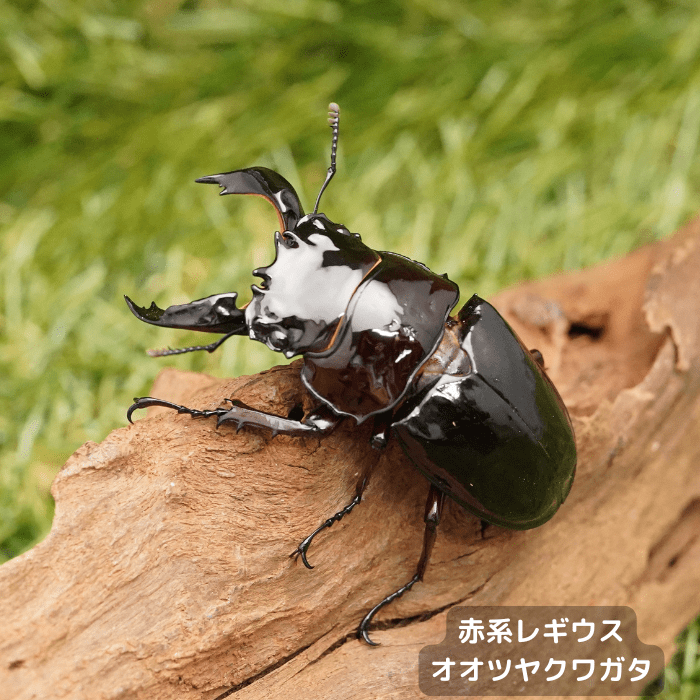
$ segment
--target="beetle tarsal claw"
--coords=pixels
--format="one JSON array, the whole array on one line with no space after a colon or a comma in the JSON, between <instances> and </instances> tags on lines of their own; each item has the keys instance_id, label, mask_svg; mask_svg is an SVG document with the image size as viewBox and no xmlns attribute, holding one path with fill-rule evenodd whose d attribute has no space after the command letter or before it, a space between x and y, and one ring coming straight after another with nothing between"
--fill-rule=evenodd
<instances>
[{"instance_id":1,"label":"beetle tarsal claw","mask_svg":"<svg viewBox=\"0 0 700 700\"><path fill-rule=\"evenodd\" d=\"M421 580L421 575L418 571L410 581L396 591L385 598L372 608L362 620L358 628L357 634L368 644L372 646L379 646L380 644L371 640L368 633L368 629L369 624L375 615L380 609L399 597L412 588L415 583Z\"/></svg>"},{"instance_id":2,"label":"beetle tarsal claw","mask_svg":"<svg viewBox=\"0 0 700 700\"><path fill-rule=\"evenodd\" d=\"M311 535L304 540L290 555L290 558L295 558L300 555L302 561L304 565L307 569L312 569L315 567L309 563L307 556L307 551L312 539L313 535Z\"/></svg>"},{"instance_id":3,"label":"beetle tarsal claw","mask_svg":"<svg viewBox=\"0 0 700 700\"><path fill-rule=\"evenodd\" d=\"M365 476L358 486L358 491L352 501L340 511L336 513L325 521L300 543L297 548L289 557L301 556L302 561L309 570L315 568L309 564L306 554L315 536L325 529L331 527L334 523L339 521L357 505L361 501L362 493L367 482L367 477Z\"/></svg>"},{"instance_id":4,"label":"beetle tarsal claw","mask_svg":"<svg viewBox=\"0 0 700 700\"><path fill-rule=\"evenodd\" d=\"M151 397L136 397L133 399L134 403L129 408L127 412L127 418L129 422L133 424L132 417L133 413L137 410L157 405L163 405L167 407L175 407L170 404Z\"/></svg>"},{"instance_id":5,"label":"beetle tarsal claw","mask_svg":"<svg viewBox=\"0 0 700 700\"><path fill-rule=\"evenodd\" d=\"M314 567L309 562L307 556L308 549L313 539L325 526L324 524L309 535L299 544L297 548L290 556L291 557L300 556L304 566L308 569L313 569Z\"/></svg>"}]
</instances>

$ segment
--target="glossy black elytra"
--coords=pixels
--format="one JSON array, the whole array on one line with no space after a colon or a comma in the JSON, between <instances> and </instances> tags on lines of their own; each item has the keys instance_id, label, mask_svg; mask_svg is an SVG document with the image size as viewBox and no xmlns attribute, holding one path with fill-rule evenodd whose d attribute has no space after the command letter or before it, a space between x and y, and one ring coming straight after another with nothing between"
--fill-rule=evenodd
<instances>
[{"instance_id":1,"label":"glossy black elytra","mask_svg":"<svg viewBox=\"0 0 700 700\"><path fill-rule=\"evenodd\" d=\"M154 325L223 334L222 338L213 344L150 353L159 356L201 350L213 351L231 335L246 335L289 357L303 355L302 382L319 402L319 408L300 420L273 416L231 400L228 406L205 412L149 397L137 398L127 414L130 421L134 410L159 404L196 417L217 417L217 424L227 421L293 435L329 433L346 415L359 423L373 419L372 445L380 450L394 434L413 463L431 483L426 505L423 550L413 579L381 601L362 619L357 632L371 645L367 627L378 610L422 580L436 536L446 495L483 520L512 529L529 529L543 524L553 516L571 489L576 463L575 439L567 410L543 367L542 354L527 349L494 307L474 294L454 319L450 314L459 297L457 285L422 265L396 253L375 251L364 244L359 235L317 213L320 198L335 172L340 108L332 102L328 119L333 131L331 163L312 214L305 215L295 190L285 178L267 168L256 167L200 178L197 182L218 184L222 194L254 194L268 199L277 210L281 231L275 233L276 258L272 265L252 272L263 280L246 307L236 308L237 293L218 294L180 306L140 308L126 296L128 306L138 319ZM294 552L311 569L306 553L314 536L343 517L360 502L369 474L362 474L352 501L303 540Z\"/></svg>"}]
</instances>

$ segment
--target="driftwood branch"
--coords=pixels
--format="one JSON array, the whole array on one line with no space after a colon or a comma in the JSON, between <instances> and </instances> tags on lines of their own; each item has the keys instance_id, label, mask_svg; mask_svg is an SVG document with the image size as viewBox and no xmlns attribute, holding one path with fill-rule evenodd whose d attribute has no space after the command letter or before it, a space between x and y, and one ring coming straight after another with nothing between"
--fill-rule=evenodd
<instances>
[{"instance_id":1,"label":"driftwood branch","mask_svg":"<svg viewBox=\"0 0 700 700\"><path fill-rule=\"evenodd\" d=\"M530 346L540 348L572 414L580 450L578 474L570 497L550 524L529 532L487 528L450 502L424 583L379 614L374 636L383 646L372 649L354 639L357 622L374 603L410 578L420 552L426 484L395 444L380 458L361 506L318 538L310 550L311 572L289 556L302 538L351 499L358 473L378 457L369 447L367 429L345 422L329 438L271 438L263 431L234 429L156 409L146 418L112 433L100 444L87 443L71 457L52 485L57 515L46 541L0 568L0 698L216 698L225 695L238 698L420 698L417 679L418 650L444 638L446 609L454 605L630 605L638 615L640 640L663 647L668 660L674 637L700 608L700 220L669 241L641 249L621 261L505 291L494 302ZM232 395L266 411L285 414L298 403L310 408L294 365L228 381L165 370L151 393L202 408L213 408Z\"/></svg>"}]
</instances>

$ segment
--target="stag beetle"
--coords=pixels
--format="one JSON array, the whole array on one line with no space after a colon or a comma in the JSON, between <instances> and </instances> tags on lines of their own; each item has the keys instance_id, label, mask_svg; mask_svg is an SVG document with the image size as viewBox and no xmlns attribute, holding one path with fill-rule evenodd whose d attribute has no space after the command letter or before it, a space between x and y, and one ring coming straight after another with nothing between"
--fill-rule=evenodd
<instances>
[{"instance_id":1,"label":"stag beetle","mask_svg":"<svg viewBox=\"0 0 700 700\"><path fill-rule=\"evenodd\" d=\"M239 310L236 293L218 294L179 306L141 308L125 297L130 310L142 321L158 326L224 334L213 344L150 352L157 357L199 350L213 351L232 335L246 335L289 357L303 355L302 382L320 406L300 421L264 413L231 399L228 406L212 410L193 409L150 397L137 398L127 412L129 421L135 409L162 405L196 417L217 417L217 421L268 428L275 434L320 435L330 432L347 415L359 424L372 418L372 446L381 450L393 434L413 463L431 484L425 511L424 546L413 578L377 604L362 620L357 631L369 645L368 626L376 612L422 580L435 539L446 495L482 520L511 529L532 529L548 521L564 501L572 485L576 462L575 438L569 415L536 350L529 351L493 306L474 294L454 318L449 315L460 296L456 283L397 253L375 251L362 242L360 235L318 213L320 198L335 173L340 108L331 102L328 122L332 128L331 164L312 213L306 216L294 188L283 176L261 166L200 178L196 182L220 185L220 194L250 194L265 197L279 213L280 231L275 233L276 258L270 266L252 271L264 281L253 288L253 299ZM353 500L302 541L294 552L308 568L307 549L316 535L351 511L360 501L369 477L365 473L359 480Z\"/></svg>"}]
</instances>

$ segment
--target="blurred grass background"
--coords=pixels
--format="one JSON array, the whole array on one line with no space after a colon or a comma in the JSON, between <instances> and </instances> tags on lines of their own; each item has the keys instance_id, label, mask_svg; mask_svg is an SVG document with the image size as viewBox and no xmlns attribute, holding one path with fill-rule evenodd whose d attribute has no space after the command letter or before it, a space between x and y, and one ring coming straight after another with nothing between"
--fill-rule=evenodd
<instances>
[{"instance_id":1,"label":"blurred grass background","mask_svg":"<svg viewBox=\"0 0 700 700\"><path fill-rule=\"evenodd\" d=\"M696 156L700 126L700 7L695 0L297 0L179 1L167 0L4 0L0 2L0 220L2 231L0 330L0 562L25 550L47 534L52 516L50 481L70 453L86 440L98 441L123 424L132 396L147 394L154 376L165 364L227 376L256 372L285 359L244 338L230 340L215 354L153 360L143 354L145 347L190 344L210 340L138 324L121 300L126 292L139 303L180 303L218 292L238 290L245 302L253 268L273 260L274 211L256 198L217 198L215 189L192 184L195 177L258 164L277 169L294 184L309 209L327 168L330 130L325 125L326 104L333 99L342 105L339 171L320 209L362 236L371 247L398 251L456 279L466 299L473 291L485 296L519 280L590 265L671 233L700 209L700 164ZM667 678L668 698L700 698L697 622L687 632L684 650Z\"/></svg>"}]
</instances>

